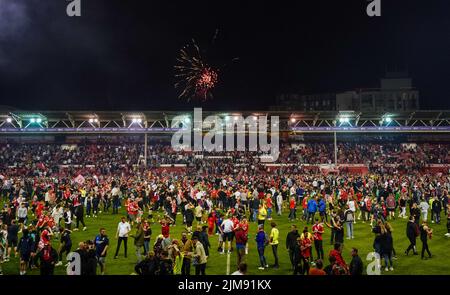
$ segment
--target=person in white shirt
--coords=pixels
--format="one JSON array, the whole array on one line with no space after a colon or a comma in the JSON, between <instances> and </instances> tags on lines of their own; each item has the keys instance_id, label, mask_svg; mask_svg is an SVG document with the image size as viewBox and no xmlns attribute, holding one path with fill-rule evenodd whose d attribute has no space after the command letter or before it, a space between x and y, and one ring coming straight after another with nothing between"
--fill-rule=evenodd
<instances>
[{"instance_id":1,"label":"person in white shirt","mask_svg":"<svg viewBox=\"0 0 450 295\"><path fill-rule=\"evenodd\" d=\"M20 226L20 230L22 230L25 223L26 225L27 221L27 218L28 210L25 205L24 203L20 203L20 206L17 210L17 212L18 222Z\"/></svg>"},{"instance_id":2,"label":"person in white shirt","mask_svg":"<svg viewBox=\"0 0 450 295\"><path fill-rule=\"evenodd\" d=\"M56 205L52 210L52 211L51 215L54 220L56 226L55 227L58 233L59 229L60 221L64 214L64 210L62 206L60 205Z\"/></svg>"},{"instance_id":3,"label":"person in white shirt","mask_svg":"<svg viewBox=\"0 0 450 295\"><path fill-rule=\"evenodd\" d=\"M127 222L125 217L122 217L121 220L118 225L116 236L117 239L118 237L118 242L115 254L114 259L117 259L120 248L122 241L124 242L124 253L125 259L127 256L127 245L128 237L129 233L131 230L130 224Z\"/></svg>"},{"instance_id":4,"label":"person in white shirt","mask_svg":"<svg viewBox=\"0 0 450 295\"><path fill-rule=\"evenodd\" d=\"M223 221L221 225L223 234L223 242L227 242L228 240L227 246L228 244L228 253L231 253L231 243L234 226L234 225L233 221L229 218L228 218L224 220ZM224 254L224 247L223 246L221 254Z\"/></svg>"},{"instance_id":5,"label":"person in white shirt","mask_svg":"<svg viewBox=\"0 0 450 295\"><path fill-rule=\"evenodd\" d=\"M281 192L278 192L276 198L277 208L277 212L278 216L281 216L282 212L283 198Z\"/></svg>"},{"instance_id":6,"label":"person in white shirt","mask_svg":"<svg viewBox=\"0 0 450 295\"><path fill-rule=\"evenodd\" d=\"M349 197L347 204L349 208L349 210L351 210L352 211L354 216L355 216L356 210L356 205L354 200L350 198ZM356 219L355 217L353 223L356 224Z\"/></svg>"},{"instance_id":7,"label":"person in white shirt","mask_svg":"<svg viewBox=\"0 0 450 295\"><path fill-rule=\"evenodd\" d=\"M419 207L421 210L422 220L427 221L429 207L430 207L428 203L425 199L422 198L421 203L420 201Z\"/></svg>"}]
</instances>

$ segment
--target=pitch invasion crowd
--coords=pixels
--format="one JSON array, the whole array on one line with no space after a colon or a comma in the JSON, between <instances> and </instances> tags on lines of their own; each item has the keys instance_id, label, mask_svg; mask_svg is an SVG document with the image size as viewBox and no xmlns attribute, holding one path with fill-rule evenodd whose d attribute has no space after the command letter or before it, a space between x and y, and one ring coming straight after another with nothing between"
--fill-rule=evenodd
<instances>
[{"instance_id":1,"label":"pitch invasion crowd","mask_svg":"<svg viewBox=\"0 0 450 295\"><path fill-rule=\"evenodd\" d=\"M135 272L139 274L191 274L191 265L196 274L207 274L207 263L211 250L224 254L233 251L237 252L236 274L246 274L248 250L257 251L260 271L269 267L268 261L273 261L272 267L278 269L278 248L288 248L293 274L359 275L363 273L363 264L357 249L352 249L352 261L345 261L342 254L344 241L356 237L352 226L358 221L369 223L373 236L373 250L382 257L384 271L394 271L393 260L397 254L389 221L395 218L405 219L405 238L410 242L405 254L419 254L422 259L432 256L427 243L432 236L431 226L446 226L450 237L450 220L448 198L450 179L447 174L424 174L412 169L409 173L381 174L376 171L364 176L340 175L324 175L299 168L293 173L289 170L272 173L250 169L243 171L234 169L232 165L238 163L239 159L217 160L212 163L202 161L209 173L196 173L153 171L122 166L117 163L136 160L126 152L132 147L115 148L97 147L96 153L89 148L59 153L50 146L33 146L31 153L3 148L1 155L0 196L4 205L1 212L0 263L9 263L12 255L20 256L20 274L24 274L31 268L40 268L41 274L53 274L55 267L66 264L66 255L74 250L81 256L81 274L108 273L106 267L108 259L118 257L123 247L125 257L128 253L128 238L133 238L137 262ZM120 218L116 232L108 233L101 227L97 236L78 245L72 245L72 237L79 230L86 230L85 217L101 219L100 212L118 214L119 207L126 208L127 216ZM66 161L70 158L79 163L105 164L79 178L79 168L56 169L56 159ZM280 232L272 218L275 214L287 219L293 224L289 232ZM170 234L172 226L182 226L186 229L180 237ZM369 148L362 152L357 157L378 155ZM328 253L323 252L323 242L333 244L333 250ZM258 224L258 232L248 232L251 221ZM211 249L210 239L218 239L219 249ZM307 227L297 229L298 219L306 220ZM324 230L331 233L331 241L323 241ZM431 156L424 157L416 150L418 162L421 158L428 163ZM99 156L98 149L105 151L106 156ZM230 170L218 169L228 165ZM15 168L7 167L13 163L17 164ZM440 221L443 215L448 219Z\"/></svg>"}]
</instances>

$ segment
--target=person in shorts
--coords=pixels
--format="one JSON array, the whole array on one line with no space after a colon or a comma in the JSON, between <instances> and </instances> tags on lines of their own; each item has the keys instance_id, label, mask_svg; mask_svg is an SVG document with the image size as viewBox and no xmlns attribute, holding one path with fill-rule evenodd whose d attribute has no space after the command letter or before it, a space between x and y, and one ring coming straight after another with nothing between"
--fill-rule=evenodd
<instances>
[{"instance_id":1,"label":"person in shorts","mask_svg":"<svg viewBox=\"0 0 450 295\"><path fill-rule=\"evenodd\" d=\"M231 243L233 236L234 223L233 223L232 219L228 217L222 222L221 226L223 234L223 242L225 243L223 246L221 254L224 254L225 248L228 244L228 253L231 253Z\"/></svg>"},{"instance_id":2,"label":"person in shorts","mask_svg":"<svg viewBox=\"0 0 450 295\"><path fill-rule=\"evenodd\" d=\"M16 258L18 255L17 251L18 239L18 233L20 229L18 225L17 224L16 220L12 220L10 225L7 228L7 233L8 231L7 238L8 251L7 254L7 262L10 258L10 256L13 249L15 254Z\"/></svg>"},{"instance_id":3,"label":"person in shorts","mask_svg":"<svg viewBox=\"0 0 450 295\"><path fill-rule=\"evenodd\" d=\"M101 274L104 275L105 271L105 265L106 261L107 251L109 247L109 241L105 228L100 228L100 233L96 237L94 241L97 260L100 267Z\"/></svg>"}]
</instances>

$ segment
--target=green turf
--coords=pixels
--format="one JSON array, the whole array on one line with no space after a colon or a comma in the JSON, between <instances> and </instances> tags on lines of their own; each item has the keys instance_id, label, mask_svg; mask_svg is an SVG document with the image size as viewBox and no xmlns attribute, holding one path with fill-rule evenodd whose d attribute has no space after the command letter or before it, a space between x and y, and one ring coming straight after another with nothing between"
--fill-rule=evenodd
<instances>
[{"instance_id":1,"label":"green turf","mask_svg":"<svg viewBox=\"0 0 450 295\"><path fill-rule=\"evenodd\" d=\"M382 274L409 274L414 275L437 274L446 275L450 274L450 254L448 250L450 239L445 237L446 229L446 218L444 216L440 225L430 224L434 231L433 239L429 241L429 246L434 258L427 260L421 260L419 256L407 255L403 254L409 243L405 235L406 220L398 219L391 222L393 226L394 247L397 252L398 259L394 261L394 271L386 273L382 270ZM80 240L94 239L100 227L105 227L110 240L110 249L108 253L106 275L128 275L133 273L136 259L132 237L128 243L128 258L123 258L123 245L118 259L112 259L116 248L115 231L121 215L114 215L107 213L101 213L98 218L85 218L87 231L73 232L72 237L74 249ZM280 262L280 269L274 269L258 270L259 261L254 238L256 231L256 224L251 222L249 242L249 254L246 259L249 266L249 274L273 274L278 275L291 274L288 252L285 248L285 239L291 224L287 218L287 211L280 217L274 215L274 220L278 225L280 232L280 245L278 251ZM343 253L346 261L350 263L350 251L352 247L358 248L363 262L367 265L365 259L368 253L372 251L373 237L369 224L358 221L355 225L355 240L345 240ZM211 248L206 270L207 274L225 275L226 271L227 255L220 255L217 251L218 237L214 235L210 237ZM9 262L3 264L4 275L19 274L19 262L17 258L12 258ZM184 228L180 223L181 217L179 215L176 227L171 227L171 237L179 239ZM326 257L332 246L329 244L330 230L326 227L324 237L324 248ZM152 228L153 232L151 242L153 246L155 236L160 233L160 224L154 224ZM266 248L267 262L271 265L274 261L270 246ZM234 271L236 264L236 254L231 253L231 270ZM56 268L56 274L65 274L65 266ZM301 221L296 221L298 228L302 229L305 223ZM39 274L38 270L28 271L29 274ZM421 251L421 244L418 238L418 251ZM56 240L53 244L56 248L58 244ZM124 214L123 208L119 213ZM195 270L191 268L191 274Z\"/></svg>"}]
</instances>

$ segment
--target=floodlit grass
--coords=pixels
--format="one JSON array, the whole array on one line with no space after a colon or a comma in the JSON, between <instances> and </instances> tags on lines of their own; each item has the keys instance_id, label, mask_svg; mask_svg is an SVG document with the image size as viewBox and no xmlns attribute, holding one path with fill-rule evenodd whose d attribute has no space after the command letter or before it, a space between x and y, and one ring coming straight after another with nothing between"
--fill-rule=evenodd
<instances>
[{"instance_id":1,"label":"floodlit grass","mask_svg":"<svg viewBox=\"0 0 450 295\"><path fill-rule=\"evenodd\" d=\"M393 237L398 259L394 261L394 271L385 273L383 267L382 274L425 275L450 275L450 254L448 250L450 239L445 237L446 229L446 217L442 214L442 221L441 225L430 224L434 231L433 239L429 241L429 246L434 258L427 260L421 260L420 256L408 255L403 254L409 243L405 235L406 227L406 219L390 221L394 228ZM115 237L116 228L120 218L125 212L122 208L118 216L107 213L100 214L98 218L85 218L87 230L72 233L73 247L72 251L76 249L78 242L89 239L94 239L100 227L105 227L110 240L110 249L108 253L106 275L128 275L133 273L136 260L134 244L131 237L128 242L128 258L123 258L123 244L118 259L112 259L116 248L117 241ZM254 239L256 232L256 223L250 223L249 252L247 259L249 274L258 275L284 275L291 274L288 252L285 248L285 239L292 223L287 219L288 213L284 212L282 216L274 216L274 220L278 225L280 232L280 244L278 251L280 262L280 269L274 269L258 270L259 260ZM350 252L352 247L357 247L365 265L367 265L366 256L372 250L374 236L368 223L358 221L354 227L355 240L344 240L344 258L348 264L351 259ZM222 275L226 274L227 255L221 255L217 252L218 242L218 237L214 235L210 237L211 248L206 270L206 274ZM19 274L19 259L12 257L10 261L3 264L3 271L5 275ZM179 239L184 228L181 224L179 215L176 227L171 227L171 237ZM330 244L330 229L325 228L324 241L325 257L332 248ZM160 232L160 227L157 223L152 226L153 234L150 244L154 244L155 238ZM269 265L274 263L272 251L269 245L266 249L266 257ZM237 261L235 253L231 253L231 272L235 270ZM65 266L56 267L56 274L65 274ZM295 222L300 232L306 224L302 221ZM421 246L420 239L417 239L417 248L420 254ZM39 274L39 270L28 271L28 274ZM54 240L53 246L58 247L58 241ZM266 229L269 230L270 226L266 220ZM190 274L194 273L193 266Z\"/></svg>"}]
</instances>

